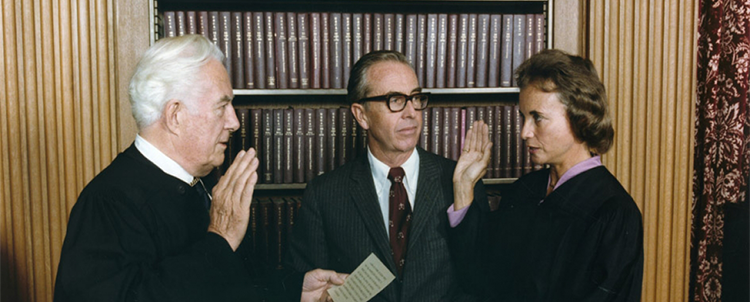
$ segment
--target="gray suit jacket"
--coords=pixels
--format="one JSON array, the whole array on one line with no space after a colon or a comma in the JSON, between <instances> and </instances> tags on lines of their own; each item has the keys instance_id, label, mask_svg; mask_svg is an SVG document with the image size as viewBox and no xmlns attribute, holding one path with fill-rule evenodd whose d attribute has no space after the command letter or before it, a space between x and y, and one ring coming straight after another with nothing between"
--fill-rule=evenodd
<instances>
[{"instance_id":1,"label":"gray suit jacket","mask_svg":"<svg viewBox=\"0 0 750 302\"><path fill-rule=\"evenodd\" d=\"M323 268L345 273L350 273L372 252L396 275L396 267L391 255L388 233L384 225L367 156L360 156L355 160L328 173L318 176L307 186L290 241L289 250L285 258L286 266L302 272L317 268ZM453 201L452 173L457 163L417 148L420 159L420 170L403 277L395 280L371 301L470 301L474 299L462 292L457 282L455 270L448 248L447 233L449 226L446 211ZM488 202L481 181L474 190L478 202Z\"/></svg>"}]
</instances>

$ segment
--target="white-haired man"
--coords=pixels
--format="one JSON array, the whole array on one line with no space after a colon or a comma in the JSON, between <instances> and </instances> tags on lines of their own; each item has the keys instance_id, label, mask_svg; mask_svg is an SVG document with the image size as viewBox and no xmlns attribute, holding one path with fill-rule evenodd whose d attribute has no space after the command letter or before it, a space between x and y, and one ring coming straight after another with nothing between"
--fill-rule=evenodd
<instances>
[{"instance_id":1,"label":"white-haired man","mask_svg":"<svg viewBox=\"0 0 750 302\"><path fill-rule=\"evenodd\" d=\"M191 35L160 40L147 51L139 63L131 80L129 90L133 114L139 129L135 142L89 183L82 192L70 215L68 230L62 250L55 291L55 301L262 301L265 290L260 290L259 280L267 279L242 246L249 220L249 211L259 163L254 150L240 152L233 163L212 190L201 179L222 163L229 135L240 126L231 103L233 94L221 51L202 36ZM313 270L304 275L286 276L284 286L300 286L303 290L302 300L326 299L325 290L330 284L342 284L344 276L331 271Z\"/></svg>"}]
</instances>

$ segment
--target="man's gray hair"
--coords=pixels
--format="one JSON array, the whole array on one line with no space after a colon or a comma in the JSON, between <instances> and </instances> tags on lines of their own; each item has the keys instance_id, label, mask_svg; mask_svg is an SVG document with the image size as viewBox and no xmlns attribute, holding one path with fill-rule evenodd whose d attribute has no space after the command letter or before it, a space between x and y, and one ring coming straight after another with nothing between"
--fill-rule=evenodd
<instances>
[{"instance_id":1,"label":"man's gray hair","mask_svg":"<svg viewBox=\"0 0 750 302\"><path fill-rule=\"evenodd\" d=\"M200 35L185 35L183 36L161 39L148 49L139 62L129 84L129 93L132 112L139 129L149 126L161 118L162 110L169 99L184 99L193 92L191 88L199 78L201 68L211 60L217 60L223 64L224 56L220 49L206 38Z\"/></svg>"}]
</instances>

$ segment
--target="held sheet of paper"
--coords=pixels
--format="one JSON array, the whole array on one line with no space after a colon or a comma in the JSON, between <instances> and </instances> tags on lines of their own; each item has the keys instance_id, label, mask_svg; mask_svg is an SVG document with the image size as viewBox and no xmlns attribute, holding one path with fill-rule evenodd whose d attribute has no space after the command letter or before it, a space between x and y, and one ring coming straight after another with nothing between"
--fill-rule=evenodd
<instances>
[{"instance_id":1,"label":"held sheet of paper","mask_svg":"<svg viewBox=\"0 0 750 302\"><path fill-rule=\"evenodd\" d=\"M331 298L336 302L363 302L367 301L373 297L388 285L395 277L381 261L372 253L347 277L343 285L330 288L328 292Z\"/></svg>"}]
</instances>

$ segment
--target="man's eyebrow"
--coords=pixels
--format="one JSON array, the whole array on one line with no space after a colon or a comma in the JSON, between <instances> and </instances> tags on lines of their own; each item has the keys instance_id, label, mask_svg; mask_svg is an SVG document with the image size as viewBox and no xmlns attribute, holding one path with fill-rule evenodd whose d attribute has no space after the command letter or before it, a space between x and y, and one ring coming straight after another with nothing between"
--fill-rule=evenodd
<instances>
[{"instance_id":1,"label":"man's eyebrow","mask_svg":"<svg viewBox=\"0 0 750 302\"><path fill-rule=\"evenodd\" d=\"M231 102L233 99L234 98L228 95L226 95L222 97L219 101L220 103L223 102Z\"/></svg>"}]
</instances>

